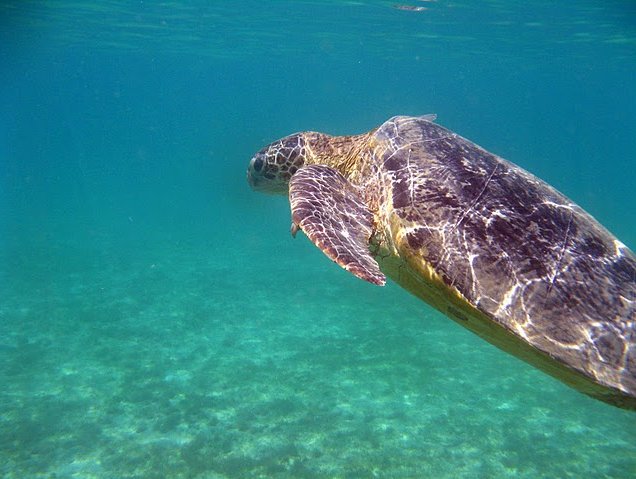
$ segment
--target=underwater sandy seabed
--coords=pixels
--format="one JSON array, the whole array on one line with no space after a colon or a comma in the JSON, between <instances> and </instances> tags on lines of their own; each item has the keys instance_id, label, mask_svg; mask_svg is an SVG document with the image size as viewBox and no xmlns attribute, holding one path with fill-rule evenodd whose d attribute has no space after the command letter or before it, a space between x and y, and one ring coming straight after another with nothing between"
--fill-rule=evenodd
<instances>
[{"instance_id":1,"label":"underwater sandy seabed","mask_svg":"<svg viewBox=\"0 0 636 479\"><path fill-rule=\"evenodd\" d=\"M636 472L636 415L587 398L488 345L392 285L380 290L345 274L315 251L304 263L237 254L235 260L210 248L182 243L168 243L125 253L114 248L78 254L77 248L62 246L8 252L0 313L0 476L4 478L283 478L451 478L494 477L625 478Z\"/></svg>"}]
</instances>

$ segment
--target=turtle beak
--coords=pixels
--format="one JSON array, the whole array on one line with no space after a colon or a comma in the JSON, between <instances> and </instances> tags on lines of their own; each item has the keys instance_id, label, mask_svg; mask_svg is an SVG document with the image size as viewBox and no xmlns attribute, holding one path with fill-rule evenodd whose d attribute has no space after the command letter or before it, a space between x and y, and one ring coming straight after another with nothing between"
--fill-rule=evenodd
<instances>
[{"instance_id":1,"label":"turtle beak","mask_svg":"<svg viewBox=\"0 0 636 479\"><path fill-rule=\"evenodd\" d=\"M249 167L246 174L246 178L248 183L252 189L254 188L254 184L252 176Z\"/></svg>"},{"instance_id":2,"label":"turtle beak","mask_svg":"<svg viewBox=\"0 0 636 479\"><path fill-rule=\"evenodd\" d=\"M252 189L255 189L255 181L253 173L253 167L255 159L253 158L252 158L249 163L246 174L248 183Z\"/></svg>"}]
</instances>

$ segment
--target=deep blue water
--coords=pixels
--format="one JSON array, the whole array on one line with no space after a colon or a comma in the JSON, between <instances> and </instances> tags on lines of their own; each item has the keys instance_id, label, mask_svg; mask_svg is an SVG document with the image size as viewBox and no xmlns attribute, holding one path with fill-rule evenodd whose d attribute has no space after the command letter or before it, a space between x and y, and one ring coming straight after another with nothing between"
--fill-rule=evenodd
<instances>
[{"instance_id":1,"label":"deep blue water","mask_svg":"<svg viewBox=\"0 0 636 479\"><path fill-rule=\"evenodd\" d=\"M405 477L580 477L625 478L636 474L636 415L588 398L483 342L392 284L379 288L360 282L330 262L304 238L291 239L288 200L252 193L245 180L246 164L257 149L282 136L305 129L345 135L367 131L394 115L436 113L441 124L542 177L590 212L632 249L636 247L636 134L636 3L629 1L406 1L424 11L395 9L395 1L329 1L282 2L61 2L9 1L0 6L0 449L0 477L41 478Z\"/></svg>"}]
</instances>

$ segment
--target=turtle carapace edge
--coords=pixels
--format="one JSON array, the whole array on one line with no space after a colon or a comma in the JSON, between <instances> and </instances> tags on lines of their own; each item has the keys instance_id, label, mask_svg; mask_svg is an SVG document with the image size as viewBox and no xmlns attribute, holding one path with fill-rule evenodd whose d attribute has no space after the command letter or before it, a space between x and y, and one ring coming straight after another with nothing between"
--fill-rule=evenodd
<instances>
[{"instance_id":1,"label":"turtle carapace edge","mask_svg":"<svg viewBox=\"0 0 636 479\"><path fill-rule=\"evenodd\" d=\"M257 191L289 195L293 232L300 230L331 259L356 276L377 285L385 284L385 276L494 345L522 359L585 394L619 407L636 410L636 255L586 212L541 179L435 123L433 115L418 117L396 116L364 135L336 136L304 131L284 138L259 151L248 165L248 182Z\"/></svg>"}]
</instances>

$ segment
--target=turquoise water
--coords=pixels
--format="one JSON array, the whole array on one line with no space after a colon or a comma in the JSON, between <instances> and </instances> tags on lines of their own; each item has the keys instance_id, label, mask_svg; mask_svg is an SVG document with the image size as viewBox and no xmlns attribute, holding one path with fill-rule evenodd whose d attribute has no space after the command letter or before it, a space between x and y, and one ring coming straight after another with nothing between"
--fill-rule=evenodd
<instances>
[{"instance_id":1,"label":"turquoise water","mask_svg":"<svg viewBox=\"0 0 636 479\"><path fill-rule=\"evenodd\" d=\"M397 9L394 1L247 1L235 2L59 2L7 1L0 6L0 429L0 477L7 478L624 478L636 476L636 415L587 398L472 335L389 282L383 289L361 282L329 261L303 237L292 240L287 199L254 194L245 181L246 164L256 150L283 135L309 129L338 134L362 133L394 115L436 113L439 123L541 176L588 210L632 249L636 247L635 175L636 147L636 4L630 1L404 1L422 11Z\"/></svg>"}]
</instances>

